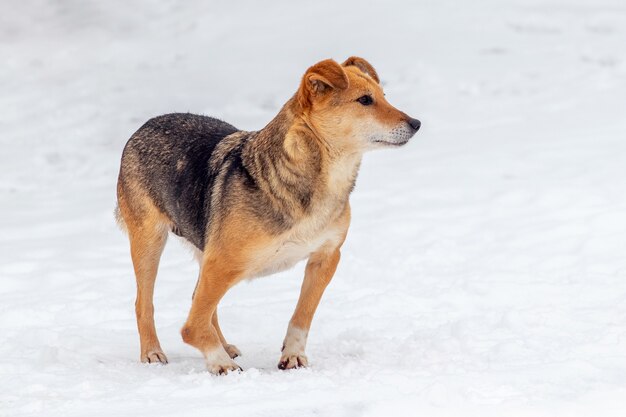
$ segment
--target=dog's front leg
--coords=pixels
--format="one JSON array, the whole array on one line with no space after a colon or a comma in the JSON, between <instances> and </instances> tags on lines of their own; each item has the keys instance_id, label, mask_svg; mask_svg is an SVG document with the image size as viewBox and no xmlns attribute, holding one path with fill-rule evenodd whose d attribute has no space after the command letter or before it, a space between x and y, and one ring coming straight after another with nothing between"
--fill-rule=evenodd
<instances>
[{"instance_id":1,"label":"dog's front leg","mask_svg":"<svg viewBox=\"0 0 626 417\"><path fill-rule=\"evenodd\" d=\"M283 343L282 354L278 367L282 369L289 369L308 366L308 360L305 354L305 348L308 334L314 314L324 291L334 274L340 258L340 251L337 247L333 249L323 249L312 254L308 261L299 299L294 313L290 321L287 333Z\"/></svg>"},{"instance_id":2,"label":"dog's front leg","mask_svg":"<svg viewBox=\"0 0 626 417\"><path fill-rule=\"evenodd\" d=\"M184 341L200 350L206 359L207 369L213 374L222 374L241 369L232 359L225 349L218 331L212 323L216 313L217 305L226 292L237 280L240 274L229 266L227 261L221 257L214 259L209 258L203 262L199 279L192 302L192 306L187 320L181 332Z\"/></svg>"}]
</instances>

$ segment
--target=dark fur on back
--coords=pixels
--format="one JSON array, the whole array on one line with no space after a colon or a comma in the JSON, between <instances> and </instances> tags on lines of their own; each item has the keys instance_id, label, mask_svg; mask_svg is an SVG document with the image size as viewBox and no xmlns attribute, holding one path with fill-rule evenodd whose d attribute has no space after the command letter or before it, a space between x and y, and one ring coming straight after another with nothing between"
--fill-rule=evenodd
<instances>
[{"instance_id":1,"label":"dark fur on back","mask_svg":"<svg viewBox=\"0 0 626 417\"><path fill-rule=\"evenodd\" d=\"M215 175L211 175L210 160L216 147L222 139L231 134L237 132L236 128L225 122L210 117L183 113L175 113L156 117L148 121L130 138L123 152L120 179L123 184L133 180L138 182L146 191L156 206L173 221L172 232L184 237L200 249L204 248L205 233L210 211L211 195Z\"/></svg>"}]
</instances>

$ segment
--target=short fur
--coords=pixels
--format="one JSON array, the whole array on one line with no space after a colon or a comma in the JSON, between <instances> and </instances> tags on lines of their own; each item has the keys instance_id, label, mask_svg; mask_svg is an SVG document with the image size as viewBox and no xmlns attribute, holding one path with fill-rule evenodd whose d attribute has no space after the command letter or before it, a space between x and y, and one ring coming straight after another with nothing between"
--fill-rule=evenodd
<instances>
[{"instance_id":1,"label":"short fur","mask_svg":"<svg viewBox=\"0 0 626 417\"><path fill-rule=\"evenodd\" d=\"M223 373L240 368L232 359L240 353L236 347L227 343L217 321L217 305L227 290L241 280L284 270L302 259L309 258L300 297L286 336L279 368L292 368L309 364L303 350L312 318L326 286L334 274L350 221L349 195L354 187L363 152L371 148L404 144L419 129L419 122L386 103L375 69L363 58L351 57L341 65L327 59L307 69L297 92L266 127L256 132L240 131L228 123L209 117L190 114L170 114L150 119L129 140L123 152L118 183L118 220L128 233L137 283L136 310L143 362L168 362L157 339L153 316L152 296L159 261L169 230L189 241L196 250L201 268L189 316L181 332L184 341L203 351L210 372ZM374 101L366 106L358 100L367 95Z\"/></svg>"}]
</instances>

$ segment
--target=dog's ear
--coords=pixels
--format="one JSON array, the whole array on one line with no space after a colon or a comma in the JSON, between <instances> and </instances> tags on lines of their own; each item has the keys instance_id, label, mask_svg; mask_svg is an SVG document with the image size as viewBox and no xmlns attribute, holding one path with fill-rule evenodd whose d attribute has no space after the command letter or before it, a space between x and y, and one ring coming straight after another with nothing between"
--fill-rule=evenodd
<instances>
[{"instance_id":1,"label":"dog's ear","mask_svg":"<svg viewBox=\"0 0 626 417\"><path fill-rule=\"evenodd\" d=\"M376 83L380 84L380 80L376 71L370 63L364 59L359 57L353 56L344 61L345 62L341 65L345 67L350 66L354 66L364 73L370 76Z\"/></svg>"},{"instance_id":2,"label":"dog's ear","mask_svg":"<svg viewBox=\"0 0 626 417\"><path fill-rule=\"evenodd\" d=\"M331 59L327 59L312 66L307 70L302 79L298 94L298 101L304 109L309 106L313 98L334 89L341 90L348 88L349 82L347 75L342 67L335 61Z\"/></svg>"}]
</instances>

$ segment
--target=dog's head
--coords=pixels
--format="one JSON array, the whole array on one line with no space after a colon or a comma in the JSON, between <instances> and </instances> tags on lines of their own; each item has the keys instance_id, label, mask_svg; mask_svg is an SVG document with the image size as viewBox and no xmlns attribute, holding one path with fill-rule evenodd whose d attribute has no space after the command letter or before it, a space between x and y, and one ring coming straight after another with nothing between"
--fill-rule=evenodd
<instances>
[{"instance_id":1,"label":"dog's head","mask_svg":"<svg viewBox=\"0 0 626 417\"><path fill-rule=\"evenodd\" d=\"M395 108L387 102L377 73L370 63L360 57L350 57L341 65L330 59L322 61L309 68L303 76L297 96L303 115L312 129L329 144L363 150L386 146L399 146L407 143L420 127L420 121L411 117Z\"/></svg>"}]
</instances>

